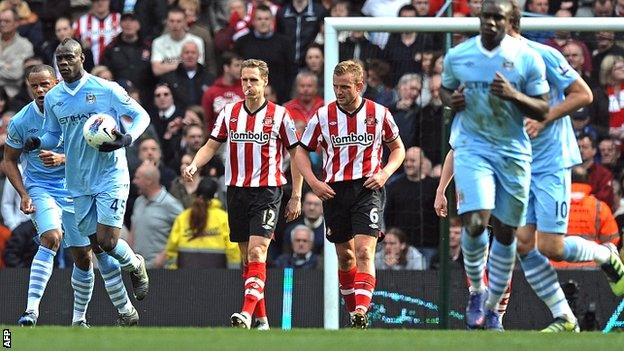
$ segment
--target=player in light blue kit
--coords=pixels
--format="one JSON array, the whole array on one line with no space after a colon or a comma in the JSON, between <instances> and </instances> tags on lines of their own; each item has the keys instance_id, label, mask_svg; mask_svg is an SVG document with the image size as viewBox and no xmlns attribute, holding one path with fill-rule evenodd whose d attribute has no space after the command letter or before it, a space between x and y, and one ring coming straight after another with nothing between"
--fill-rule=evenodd
<instances>
[{"instance_id":1,"label":"player in light blue kit","mask_svg":"<svg viewBox=\"0 0 624 351\"><path fill-rule=\"evenodd\" d=\"M46 65L39 65L33 67L26 75L26 81L35 100L24 107L11 119L8 128L8 134L4 151L3 167L8 179L21 197L20 207L23 212L30 215L39 236L41 243L31 265L27 307L17 323L23 326L35 326L39 313L39 305L48 281L52 273L55 255L62 243L69 248L75 263L73 268L71 281L74 292L74 303L72 325L86 327L86 310L92 294L94 277L91 259L90 243L88 238L80 235L74 220L73 203L65 186L65 159L62 145L51 150L42 150L38 152L22 152L24 140L28 137L42 135L44 120L43 110L44 96L57 82L53 68ZM21 157L24 172L23 179L18 166Z\"/></svg>"},{"instance_id":2,"label":"player in light blue kit","mask_svg":"<svg viewBox=\"0 0 624 351\"><path fill-rule=\"evenodd\" d=\"M122 268L130 273L135 297L141 301L148 293L149 281L144 260L140 255L136 255L125 241L120 238L120 230L122 226L130 180L124 147L128 146L142 134L149 124L149 117L146 111L117 84L93 76L85 72L83 67L84 57L80 44L72 39L66 39L57 48L55 54L59 71L64 80L48 92L44 105L46 119L45 126L45 135L41 138L31 137L26 140L24 150L55 147L63 136L66 158L67 187L74 201L76 222L82 235L89 237L94 248L98 246L119 262ZM133 120L127 134L115 130L116 141L102 144L99 151L89 146L83 136L84 122L92 115L98 113L107 113L115 118L118 126L121 126L120 118L125 115ZM118 309L122 307L124 311L120 313L120 324L137 324L138 318L137 310L117 305Z\"/></svg>"},{"instance_id":3,"label":"player in light blue kit","mask_svg":"<svg viewBox=\"0 0 624 351\"><path fill-rule=\"evenodd\" d=\"M515 0L513 1L514 8L512 17L510 34L520 40L534 50L543 58L546 68L546 75L550 88L550 110L542 122L527 118L525 124L529 135L532 139L533 159L531 166L531 183L526 225L517 230L518 246L518 255L527 280L540 299L548 306L555 319L543 332L579 331L577 320L569 306L558 280L557 274L548 259L576 262L595 261L606 274L615 295L624 295L624 267L615 247L604 246L577 236L565 236L568 226L568 212L571 187L570 168L582 162L575 135L568 114L591 103L593 98L591 90L579 75L568 63L562 54L554 48L522 38L519 33L521 12Z\"/></svg>"},{"instance_id":4,"label":"player in light blue kit","mask_svg":"<svg viewBox=\"0 0 624 351\"><path fill-rule=\"evenodd\" d=\"M506 34L512 12L511 0L484 0L480 19L480 35L465 42L450 50L445 58L441 95L445 103L457 112L452 127L452 146L454 150L455 183L458 196L458 211L462 219L462 247L466 272L471 282L471 293L467 308L466 319L469 328L486 328L503 330L495 309L510 280L515 261L516 250L515 229L524 224L529 194L531 151L531 144L524 127L524 116L530 116L538 120L543 119L548 110L548 85L546 81L544 63L537 53ZM489 263L487 257L489 240L486 227L492 214L495 238L490 251ZM484 269L488 261L489 281L487 290L483 281Z\"/></svg>"}]
</instances>

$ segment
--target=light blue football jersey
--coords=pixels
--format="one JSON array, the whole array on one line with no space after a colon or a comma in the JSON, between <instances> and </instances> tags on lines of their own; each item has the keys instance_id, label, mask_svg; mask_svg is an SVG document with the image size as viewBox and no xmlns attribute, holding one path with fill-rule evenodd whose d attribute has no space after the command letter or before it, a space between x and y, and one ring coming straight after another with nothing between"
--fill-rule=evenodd
<instances>
[{"instance_id":1,"label":"light blue football jersey","mask_svg":"<svg viewBox=\"0 0 624 351\"><path fill-rule=\"evenodd\" d=\"M580 153L572 125L570 117L564 116L549 124L532 141L533 154L532 173L549 173L576 165L582 162ZM563 55L557 50L549 46L528 40L523 40L544 59L546 70L546 78L550 87L550 106L559 105L565 98L565 90L581 76L571 67Z\"/></svg>"},{"instance_id":2,"label":"light blue football jersey","mask_svg":"<svg viewBox=\"0 0 624 351\"><path fill-rule=\"evenodd\" d=\"M58 144L60 137L63 136L66 159L66 176L67 186L72 196L94 195L106 191L112 187L130 182L127 162L124 147L113 152L101 152L89 146L83 136L83 127L86 120L92 115L98 113L105 113L114 117L118 126L122 126L120 119L124 115L130 117L133 121L127 132L132 136L132 140L137 140L150 123L149 114L116 83L104 80L86 73L80 80L70 83L60 82L46 94L44 105L45 115L45 127L46 133L42 139L41 148L48 148Z\"/></svg>"},{"instance_id":3,"label":"light blue football jersey","mask_svg":"<svg viewBox=\"0 0 624 351\"><path fill-rule=\"evenodd\" d=\"M490 93L490 87L496 72L500 72L519 91L530 96L538 96L549 92L549 87L546 80L544 63L537 53L526 45L522 45L519 40L506 36L498 47L490 52L481 45L481 36L477 36L451 49L445 57L442 83L445 88L454 90L463 85L466 102L466 109L456 114L451 133L451 144L455 149L464 148L480 153L498 152L505 156L531 161L531 142L524 128L524 115L519 108L512 103L501 99Z\"/></svg>"},{"instance_id":4,"label":"light blue football jersey","mask_svg":"<svg viewBox=\"0 0 624 351\"><path fill-rule=\"evenodd\" d=\"M20 160L24 170L23 173L24 184L27 190L34 185L45 186L50 189L65 190L65 169L64 165L52 167L46 167L38 156L40 151L34 150L30 152L23 152ZM23 149L24 141L29 137L41 137L44 133L44 115L39 109L35 102L33 101L18 112L9 122L8 130L8 134L6 142L10 147L17 149ZM61 154L64 153L62 144L50 150Z\"/></svg>"}]
</instances>

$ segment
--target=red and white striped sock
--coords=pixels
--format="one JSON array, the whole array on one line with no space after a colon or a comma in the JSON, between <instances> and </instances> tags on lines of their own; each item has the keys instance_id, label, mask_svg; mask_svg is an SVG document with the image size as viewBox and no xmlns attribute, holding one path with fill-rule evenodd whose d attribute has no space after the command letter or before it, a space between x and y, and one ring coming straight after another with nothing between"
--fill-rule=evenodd
<instances>
[{"instance_id":1,"label":"red and white striped sock","mask_svg":"<svg viewBox=\"0 0 624 351\"><path fill-rule=\"evenodd\" d=\"M339 284L340 293L344 299L346 307L349 313L353 312L355 309L355 296L354 283L357 270L355 265L354 267L347 271L338 270Z\"/></svg>"},{"instance_id":2,"label":"red and white striped sock","mask_svg":"<svg viewBox=\"0 0 624 351\"><path fill-rule=\"evenodd\" d=\"M256 308L258 301L264 299L264 289L266 277L266 264L259 262L250 262L248 265L247 277L244 286L244 300L242 312L247 314L250 319Z\"/></svg>"},{"instance_id":3,"label":"red and white striped sock","mask_svg":"<svg viewBox=\"0 0 624 351\"><path fill-rule=\"evenodd\" d=\"M254 316L258 319L266 323L267 321L267 316L265 300L263 297L262 299L257 302L253 315ZM243 272L242 279L243 277L243 282L246 282L248 275L248 265L244 265L243 268Z\"/></svg>"},{"instance_id":4,"label":"red and white striped sock","mask_svg":"<svg viewBox=\"0 0 624 351\"><path fill-rule=\"evenodd\" d=\"M355 310L360 310L365 313L367 312L371 302L373 293L376 283L375 277L367 273L358 272L355 275L354 287L355 291Z\"/></svg>"}]
</instances>

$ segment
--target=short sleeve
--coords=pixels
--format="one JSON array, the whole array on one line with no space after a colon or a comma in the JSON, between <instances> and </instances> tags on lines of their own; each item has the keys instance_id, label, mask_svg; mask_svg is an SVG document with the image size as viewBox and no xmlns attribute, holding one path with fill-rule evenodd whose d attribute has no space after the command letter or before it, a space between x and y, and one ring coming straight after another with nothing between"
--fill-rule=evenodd
<instances>
[{"instance_id":1,"label":"short sleeve","mask_svg":"<svg viewBox=\"0 0 624 351\"><path fill-rule=\"evenodd\" d=\"M452 57L452 50L445 56L443 66L444 68L442 74L442 86L450 90L456 90L460 84L460 82L453 72L453 68L451 63Z\"/></svg>"},{"instance_id":2,"label":"short sleeve","mask_svg":"<svg viewBox=\"0 0 624 351\"><path fill-rule=\"evenodd\" d=\"M227 140L227 122L225 117L227 106L227 104L220 112L217 118L212 131L210 137L211 138L221 143Z\"/></svg>"},{"instance_id":3,"label":"short sleeve","mask_svg":"<svg viewBox=\"0 0 624 351\"><path fill-rule=\"evenodd\" d=\"M284 116L281 123L280 130L279 134L283 144L286 148L290 149L297 146L298 140L296 129L294 122L285 108L284 111Z\"/></svg>"},{"instance_id":4,"label":"short sleeve","mask_svg":"<svg viewBox=\"0 0 624 351\"><path fill-rule=\"evenodd\" d=\"M309 120L300 140L300 145L309 151L314 151L317 149L318 145L321 135L321 130L319 121L318 110L317 113Z\"/></svg>"},{"instance_id":5,"label":"short sleeve","mask_svg":"<svg viewBox=\"0 0 624 351\"><path fill-rule=\"evenodd\" d=\"M387 109L384 115L382 131L382 138L383 142L388 143L392 142L399 137L399 129L395 122L393 117L391 113Z\"/></svg>"}]
</instances>

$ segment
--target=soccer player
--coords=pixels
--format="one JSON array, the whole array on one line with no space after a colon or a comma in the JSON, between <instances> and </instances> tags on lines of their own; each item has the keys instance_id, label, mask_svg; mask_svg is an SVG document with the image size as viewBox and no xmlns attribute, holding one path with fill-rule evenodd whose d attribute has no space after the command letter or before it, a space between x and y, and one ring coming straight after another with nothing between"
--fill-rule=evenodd
<instances>
[{"instance_id":1,"label":"soccer player","mask_svg":"<svg viewBox=\"0 0 624 351\"><path fill-rule=\"evenodd\" d=\"M66 175L67 187L73 199L77 226L82 236L88 236L94 248L98 246L115 259L123 269L129 272L137 300L142 300L148 293L149 282L144 260L140 255L136 255L125 241L119 237L124 215L130 180L124 148L139 137L149 124L149 117L146 111L118 85L90 75L83 68L84 57L80 44L72 39L66 39L56 49L55 56L60 73L64 81L49 90L44 102L45 120L45 134L41 137L32 136L26 139L24 150L47 149L57 146L62 136L66 158ZM106 113L112 115L121 127L120 117L127 116L133 120L126 134L118 130L112 131L117 140L102 144L98 150L89 146L83 136L84 122L94 113ZM108 274L102 271L108 293L118 298L113 302L120 312L118 323L122 325L138 324L138 313L130 303L125 292L119 292L123 284L120 279L112 280L113 270Z\"/></svg>"},{"instance_id":2,"label":"soccer player","mask_svg":"<svg viewBox=\"0 0 624 351\"><path fill-rule=\"evenodd\" d=\"M515 261L516 250L515 229L524 224L529 194L531 150L530 140L523 126L524 115L541 121L548 111L548 85L546 81L544 63L537 53L506 34L512 12L512 3L508 0L484 0L480 20L480 35L452 48L445 57L441 95L444 103L455 110L456 116L453 122L450 143L454 150L455 179L458 198L458 212L462 218L462 246L466 271L471 283L471 291L466 314L468 327L503 330L496 308L510 280ZM497 220L492 221L494 237L489 256L489 281L487 290L483 280L489 241L486 227L492 214Z\"/></svg>"},{"instance_id":3,"label":"soccer player","mask_svg":"<svg viewBox=\"0 0 624 351\"><path fill-rule=\"evenodd\" d=\"M92 294L94 280L89 239L80 235L74 221L73 204L65 187L65 173L64 166L65 158L62 145L51 150L42 150L38 152L22 152L24 140L31 135L42 136L44 120L43 113L44 96L57 82L54 69L46 65L38 65L29 70L26 75L26 81L34 100L17 113L11 120L8 127L8 134L4 154L3 167L8 179L21 197L20 209L26 214L30 214L41 243L31 265L27 306L26 311L19 317L18 324L22 326L35 326L39 313L39 305L48 281L52 274L54 258L61 244L69 247L74 261L71 281L74 292L74 301L72 326L88 327L86 320L86 310ZM22 156L24 157L24 179L17 166Z\"/></svg>"},{"instance_id":4,"label":"soccer player","mask_svg":"<svg viewBox=\"0 0 624 351\"><path fill-rule=\"evenodd\" d=\"M225 182L228 186L227 194L228 220L230 228L230 241L237 242L243 259L244 299L242 311L231 315L232 327L251 328L252 316L256 316L255 329L265 330L269 328L265 305L264 290L266 279L266 262L267 252L277 221L282 194L282 187L286 181L282 169L282 161L285 157L283 149L288 148L292 160L298 142L294 124L285 108L265 99L264 92L267 85L269 72L267 64L262 60L249 59L242 62L241 82L245 100L228 104L221 110L209 139L200 149L191 163L184 171L184 178L191 181L198 169L210 161L223 142L226 146L226 169ZM301 191L303 179L291 162L291 171L293 182L292 194L285 213L287 221L294 220L301 212Z\"/></svg>"},{"instance_id":5,"label":"soccer player","mask_svg":"<svg viewBox=\"0 0 624 351\"><path fill-rule=\"evenodd\" d=\"M392 116L386 107L361 97L364 84L362 66L350 60L341 62L333 70L333 86L336 100L320 108L309 121L300 141L302 149L298 149L295 158L298 168L316 195L323 201L328 240L334 243L338 257L340 290L346 303L353 327L365 329L368 324L367 313L376 283L375 276L374 255L381 224L384 184L402 163L405 156L405 150L396 125ZM318 180L312 171L308 151L315 151L320 145L324 158L323 180ZM390 151L387 164L382 168L382 155L384 142Z\"/></svg>"}]
</instances>

